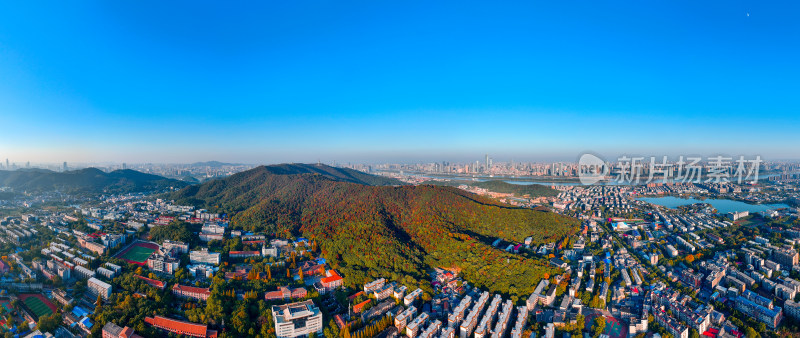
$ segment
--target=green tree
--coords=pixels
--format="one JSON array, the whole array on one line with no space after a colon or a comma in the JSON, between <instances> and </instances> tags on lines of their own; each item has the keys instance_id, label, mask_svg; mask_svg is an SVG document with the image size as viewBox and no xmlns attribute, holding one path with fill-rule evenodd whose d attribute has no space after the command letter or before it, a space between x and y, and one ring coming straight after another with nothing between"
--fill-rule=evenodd
<instances>
[{"instance_id":1,"label":"green tree","mask_svg":"<svg viewBox=\"0 0 800 338\"><path fill-rule=\"evenodd\" d=\"M159 243L165 240L180 241L192 245L197 237L191 229L189 223L181 221L175 220L164 226L160 226L153 228L150 232L150 239Z\"/></svg>"},{"instance_id":2,"label":"green tree","mask_svg":"<svg viewBox=\"0 0 800 338\"><path fill-rule=\"evenodd\" d=\"M605 330L606 322L605 317L601 316L597 316L594 320L591 330L592 330L592 335L594 338L598 338Z\"/></svg>"},{"instance_id":3,"label":"green tree","mask_svg":"<svg viewBox=\"0 0 800 338\"><path fill-rule=\"evenodd\" d=\"M40 317L37 323L37 329L43 332L51 332L57 328L61 323L61 316L57 311L47 316Z\"/></svg>"}]
</instances>

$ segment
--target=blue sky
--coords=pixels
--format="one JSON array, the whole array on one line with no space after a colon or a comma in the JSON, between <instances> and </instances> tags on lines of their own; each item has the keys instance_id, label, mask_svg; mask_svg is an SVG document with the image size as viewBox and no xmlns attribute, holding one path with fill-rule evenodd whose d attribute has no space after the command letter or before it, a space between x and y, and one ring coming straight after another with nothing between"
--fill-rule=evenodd
<instances>
[{"instance_id":1,"label":"blue sky","mask_svg":"<svg viewBox=\"0 0 800 338\"><path fill-rule=\"evenodd\" d=\"M634 153L650 155L705 154L758 154L770 158L800 158L800 113L800 5L793 1L664 1L442 2L356 2L270 1L249 3L136 1L58 2L13 1L0 3L0 156L17 161L71 161L184 162L215 160L255 163L335 161L379 161L474 160L489 152L498 160L574 159L585 150L603 154Z\"/></svg>"}]
</instances>

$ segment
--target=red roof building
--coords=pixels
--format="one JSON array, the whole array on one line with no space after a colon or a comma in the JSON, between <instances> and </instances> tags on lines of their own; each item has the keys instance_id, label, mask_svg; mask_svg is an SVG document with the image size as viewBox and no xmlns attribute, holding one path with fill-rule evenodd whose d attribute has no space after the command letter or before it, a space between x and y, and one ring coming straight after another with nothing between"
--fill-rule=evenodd
<instances>
[{"instance_id":1,"label":"red roof building","mask_svg":"<svg viewBox=\"0 0 800 338\"><path fill-rule=\"evenodd\" d=\"M175 217L165 216L160 216L155 222L156 224L161 225L166 225L168 224L175 219Z\"/></svg>"},{"instance_id":2,"label":"red roof building","mask_svg":"<svg viewBox=\"0 0 800 338\"><path fill-rule=\"evenodd\" d=\"M261 256L261 252L259 251L230 251L229 253L229 257L232 258L244 258Z\"/></svg>"},{"instance_id":3,"label":"red roof building","mask_svg":"<svg viewBox=\"0 0 800 338\"><path fill-rule=\"evenodd\" d=\"M342 315L337 314L335 316L334 314L334 319L340 330L343 330L346 324L341 316Z\"/></svg>"},{"instance_id":4,"label":"red roof building","mask_svg":"<svg viewBox=\"0 0 800 338\"><path fill-rule=\"evenodd\" d=\"M330 288L330 289L338 287L343 284L343 278L334 270L328 270L325 277L320 280L322 284L325 288Z\"/></svg>"},{"instance_id":5,"label":"red roof building","mask_svg":"<svg viewBox=\"0 0 800 338\"><path fill-rule=\"evenodd\" d=\"M137 275L134 276L141 280L142 280L149 285L157 288L161 290L165 288L165 282Z\"/></svg>"},{"instance_id":6,"label":"red roof building","mask_svg":"<svg viewBox=\"0 0 800 338\"><path fill-rule=\"evenodd\" d=\"M343 286L343 278L334 270L328 270L323 278L318 282L314 284L315 289L321 294L324 294L339 287Z\"/></svg>"},{"instance_id":7,"label":"red roof building","mask_svg":"<svg viewBox=\"0 0 800 338\"><path fill-rule=\"evenodd\" d=\"M157 328L178 334L194 337L209 338L213 338L217 337L217 332L213 330L209 330L206 325L177 320L159 316L153 317L145 317L145 322Z\"/></svg>"},{"instance_id":8,"label":"red roof building","mask_svg":"<svg viewBox=\"0 0 800 338\"><path fill-rule=\"evenodd\" d=\"M311 276L324 274L325 270L324 265L311 263L312 262L308 261L303 264L299 267L302 269L304 277L305 276Z\"/></svg>"},{"instance_id":9,"label":"red roof building","mask_svg":"<svg viewBox=\"0 0 800 338\"><path fill-rule=\"evenodd\" d=\"M367 300L353 306L353 311L354 313L358 313L362 312L362 311L366 305L368 305L371 301L371 299L367 299Z\"/></svg>"},{"instance_id":10,"label":"red roof building","mask_svg":"<svg viewBox=\"0 0 800 338\"><path fill-rule=\"evenodd\" d=\"M173 294L180 297L206 301L210 295L210 288L202 288L190 286L186 286L178 284L175 284L172 289Z\"/></svg>"},{"instance_id":11,"label":"red roof building","mask_svg":"<svg viewBox=\"0 0 800 338\"><path fill-rule=\"evenodd\" d=\"M307 295L307 291L303 288L298 288L291 290L287 287L279 287L277 291L273 291L265 293L265 300L269 301L274 300L282 300L300 298L305 298Z\"/></svg>"},{"instance_id":12,"label":"red roof building","mask_svg":"<svg viewBox=\"0 0 800 338\"><path fill-rule=\"evenodd\" d=\"M352 300L359 296L364 294L363 290L358 292L350 296L347 297L349 298L347 299Z\"/></svg>"}]
</instances>

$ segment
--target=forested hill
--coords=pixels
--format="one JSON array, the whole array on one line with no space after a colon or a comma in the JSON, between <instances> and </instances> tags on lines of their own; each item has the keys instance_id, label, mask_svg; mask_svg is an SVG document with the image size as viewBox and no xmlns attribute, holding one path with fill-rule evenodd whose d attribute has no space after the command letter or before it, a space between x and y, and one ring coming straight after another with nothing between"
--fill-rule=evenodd
<instances>
[{"instance_id":1,"label":"forested hill","mask_svg":"<svg viewBox=\"0 0 800 338\"><path fill-rule=\"evenodd\" d=\"M181 188L189 185L184 182L159 176L131 170L117 170L107 173L95 168L87 168L73 171L61 172L39 169L23 169L12 171L0 171L0 186L10 187L19 192L25 191L34 192L59 191L67 193L123 193L156 191L166 189L170 187Z\"/></svg>"},{"instance_id":2,"label":"forested hill","mask_svg":"<svg viewBox=\"0 0 800 338\"><path fill-rule=\"evenodd\" d=\"M522 297L530 294L541 276L554 271L545 260L506 253L489 245L497 238L518 242L531 235L536 243L557 241L576 231L579 221L553 213L513 207L451 187L421 186L373 186L337 181L322 175L308 174L281 175L261 167L225 178L185 188L170 195L179 203L190 203L213 210L233 214L231 227L277 234L281 236L302 235L317 240L327 259L347 275L348 283L359 284L379 276L400 280L408 276L425 279L427 270L435 266L460 268L466 280L482 287L512 296Z\"/></svg>"}]
</instances>

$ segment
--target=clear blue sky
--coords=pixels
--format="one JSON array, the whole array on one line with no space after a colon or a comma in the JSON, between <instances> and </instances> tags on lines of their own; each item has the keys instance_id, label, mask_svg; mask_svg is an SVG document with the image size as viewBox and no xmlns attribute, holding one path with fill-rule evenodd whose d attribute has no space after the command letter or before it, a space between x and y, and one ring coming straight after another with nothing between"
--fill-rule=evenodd
<instances>
[{"instance_id":1,"label":"clear blue sky","mask_svg":"<svg viewBox=\"0 0 800 338\"><path fill-rule=\"evenodd\" d=\"M5 1L0 6L0 156L15 161L73 161L182 162L217 160L255 163L331 161L474 160L489 152L498 160L573 159L586 149L603 154L634 153L651 155L691 153L759 154L772 158L800 158L800 3L792 1L650 1L610 1L494 2L374 1L356 2L264 1L228 6L232 2L114 1Z\"/></svg>"}]
</instances>

